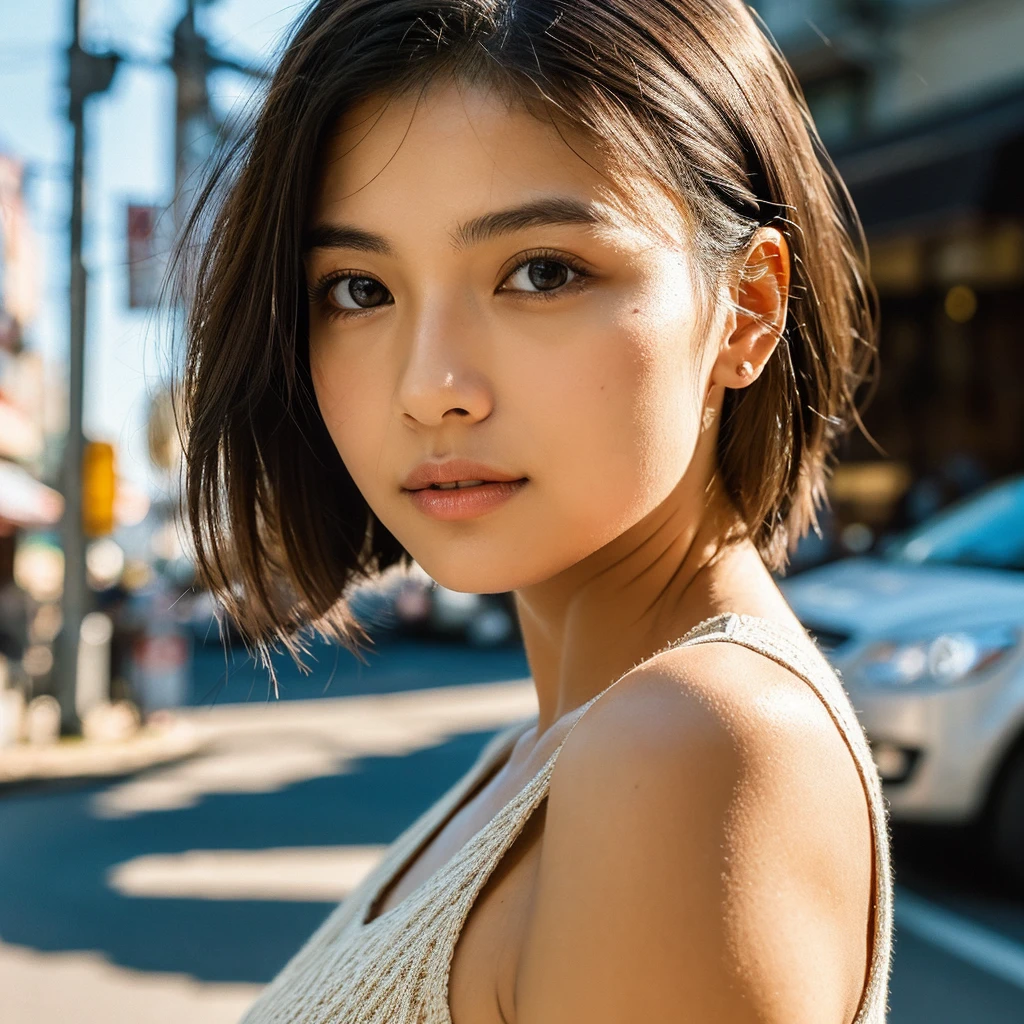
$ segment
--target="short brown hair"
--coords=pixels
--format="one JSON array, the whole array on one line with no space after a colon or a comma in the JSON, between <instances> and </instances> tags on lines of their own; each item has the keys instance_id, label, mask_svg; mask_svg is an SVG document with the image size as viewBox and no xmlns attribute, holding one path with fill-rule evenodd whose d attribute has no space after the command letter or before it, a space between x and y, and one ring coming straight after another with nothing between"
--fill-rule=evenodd
<instances>
[{"instance_id":1,"label":"short brown hair","mask_svg":"<svg viewBox=\"0 0 1024 1024\"><path fill-rule=\"evenodd\" d=\"M739 0L319 0L302 17L242 141L218 166L193 217L181 252L206 231L191 286L185 379L186 497L199 570L249 636L260 643L280 639L295 654L297 629L309 624L351 646L359 634L341 598L350 583L409 558L369 508L347 472L321 418L310 378L302 240L321 155L343 112L370 95L421 88L441 76L499 87L532 106L541 105L597 142L626 179L635 167L680 201L694 230L694 250L711 278L725 272L761 225L774 224L786 235L792 258L789 315L780 343L755 385L727 392L719 443L719 472L767 566L781 570L792 545L816 519L836 438L857 418L855 395L874 365L875 303L868 279L862 230L848 195L819 139L788 64Z\"/></svg>"}]
</instances>

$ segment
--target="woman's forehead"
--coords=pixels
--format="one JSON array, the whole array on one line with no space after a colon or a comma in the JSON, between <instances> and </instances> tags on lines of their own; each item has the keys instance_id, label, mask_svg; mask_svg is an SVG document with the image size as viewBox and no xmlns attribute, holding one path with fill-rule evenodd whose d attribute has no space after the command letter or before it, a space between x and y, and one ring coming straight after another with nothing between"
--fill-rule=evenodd
<instances>
[{"instance_id":1,"label":"woman's forehead","mask_svg":"<svg viewBox=\"0 0 1024 1024\"><path fill-rule=\"evenodd\" d=\"M388 187L398 182L425 187L438 177L431 170L441 168L463 186L482 176L493 190L521 186L549 189L554 186L582 193L596 193L607 185L601 154L583 138L561 134L553 125L508 102L492 89L451 84L395 97L372 96L350 109L340 120L327 149L322 175L325 190L336 198L378 185Z\"/></svg>"},{"instance_id":2,"label":"woman's forehead","mask_svg":"<svg viewBox=\"0 0 1024 1024\"><path fill-rule=\"evenodd\" d=\"M490 87L451 82L396 96L372 95L353 106L341 118L326 147L316 195L314 218L380 210L381 204L442 203L467 209L496 209L541 196L560 195L593 205L610 227L637 231L641 222L654 220L664 228L681 212L658 188L638 174L624 184L622 172L584 132L566 122L544 117Z\"/></svg>"}]
</instances>

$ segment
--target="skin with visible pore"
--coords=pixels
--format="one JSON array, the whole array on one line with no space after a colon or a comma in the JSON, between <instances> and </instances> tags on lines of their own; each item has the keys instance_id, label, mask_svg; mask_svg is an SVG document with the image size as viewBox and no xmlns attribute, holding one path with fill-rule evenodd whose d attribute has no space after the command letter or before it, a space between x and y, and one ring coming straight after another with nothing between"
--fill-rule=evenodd
<instances>
[{"instance_id":1,"label":"skin with visible pore","mask_svg":"<svg viewBox=\"0 0 1024 1024\"><path fill-rule=\"evenodd\" d=\"M820 699L790 671L749 650L725 642L671 651L639 664L704 618L729 610L798 625L751 543L717 479L715 450L724 389L751 385L773 351L785 317L789 256L781 233L761 228L746 254L746 269L702 290L684 214L663 196L637 182L663 230L657 237L615 197L598 148L564 124L556 126L483 87L439 82L418 96L372 97L345 114L327 150L310 218L310 363L319 407L345 465L376 515L432 577L452 590L515 593L540 713L502 765L386 890L372 914L392 908L447 860L527 782L566 735L565 717L622 675L626 677L580 721L558 758L549 794L475 902L455 950L449 994L454 1024L657 1021L813 1024L852 1022L868 972L872 863L867 800L851 753ZM478 461L522 482L505 501L476 518L442 519L426 514L402 483L417 465L456 458Z\"/></svg>"}]
</instances>

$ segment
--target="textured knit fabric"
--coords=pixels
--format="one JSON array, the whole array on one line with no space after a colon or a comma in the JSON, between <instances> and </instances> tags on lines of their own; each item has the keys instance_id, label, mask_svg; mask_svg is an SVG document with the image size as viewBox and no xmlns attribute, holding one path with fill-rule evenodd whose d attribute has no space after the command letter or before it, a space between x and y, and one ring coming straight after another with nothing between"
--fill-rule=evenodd
<instances>
[{"instance_id":1,"label":"textured knit fabric","mask_svg":"<svg viewBox=\"0 0 1024 1024\"><path fill-rule=\"evenodd\" d=\"M452 1024L448 1003L449 971L458 936L478 894L535 809L545 797L559 751L586 710L609 690L610 686L574 712L567 735L534 777L444 865L394 907L366 923L379 896L462 806L464 802L509 754L515 741L532 723L521 723L499 734L488 744L470 771L390 847L379 865L328 918L244 1016L245 1024ZM807 635L758 618L727 613L708 620L665 648L727 640L751 648L782 664L806 681L827 707L852 752L867 795L874 846L873 938L869 975L855 1024L885 1024L891 952L893 891L888 822L880 781L864 734L848 698L835 673Z\"/></svg>"}]
</instances>

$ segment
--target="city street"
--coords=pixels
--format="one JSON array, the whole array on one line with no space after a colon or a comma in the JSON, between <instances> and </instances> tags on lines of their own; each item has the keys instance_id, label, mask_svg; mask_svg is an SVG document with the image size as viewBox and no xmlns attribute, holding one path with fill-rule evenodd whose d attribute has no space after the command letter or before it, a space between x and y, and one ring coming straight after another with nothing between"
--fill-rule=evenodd
<instances>
[{"instance_id":1,"label":"city street","mask_svg":"<svg viewBox=\"0 0 1024 1024\"><path fill-rule=\"evenodd\" d=\"M237 665L224 677L224 653L215 645L197 652L190 719L205 740L199 757L111 783L51 785L0 791L0 1014L3 1024L130 1022L134 1024L229 1024L403 827L463 773L492 732L531 713L534 699L519 649L479 652L452 644L396 642L384 646L363 669L346 653L320 660L309 678L281 669L282 702L267 704L265 674ZM1001 891L975 863L970 847L927 833L901 831L897 836L897 933L890 1024L1018 1024L1024 1017L1024 904Z\"/></svg>"},{"instance_id":2,"label":"city street","mask_svg":"<svg viewBox=\"0 0 1024 1024\"><path fill-rule=\"evenodd\" d=\"M677 615L733 608L782 617L768 574L835 670L853 706L829 709L845 731L856 714L894 813L948 824L893 823L894 890L877 884L885 942L866 969L869 994L888 993L886 1024L1024 1024L1024 877L1004 878L1024 862L1024 416L1019 368L1024 350L1024 0L608 0L531 5L477 0L374 4L283 0L0 0L0 1024L234 1024L328 914L371 872L394 840L463 776L495 733L537 715L514 592L536 589L527 630L586 645L617 661L606 622L653 641ZM300 635L301 665L279 650L253 659L241 638L309 628L338 598L377 641L360 654ZM814 933L791 897L748 955L764 967L766 947L802 952L799 998L814 1006ZM602 990L557 995L570 1019L637 1002L638 971L602 972L600 950L587 961ZM659 962L685 975L670 939L709 933L663 881L632 922L669 921ZM815 853L771 797L741 800L740 825L766 825L805 870ZM338 984L391 1020L431 972L416 966L397 983ZM754 858L726 820L729 862L753 864L762 889L784 895L760 833ZM672 880L696 879L699 859L660 835ZM849 820L837 773L814 828ZM688 1000L650 983L684 1024L709 1024ZM674 795L718 791L706 757ZM612 911L615 877L597 891L604 932L623 938ZM751 743L740 759L766 787L772 777ZM788 1000L774 976L753 1013ZM742 615L728 626L755 638L775 631ZM682 799L656 822L690 826ZM832 929L845 885L825 886ZM784 709L751 730L789 727ZM649 882L657 856L630 858ZM778 769L782 739L764 757Z\"/></svg>"}]
</instances>

